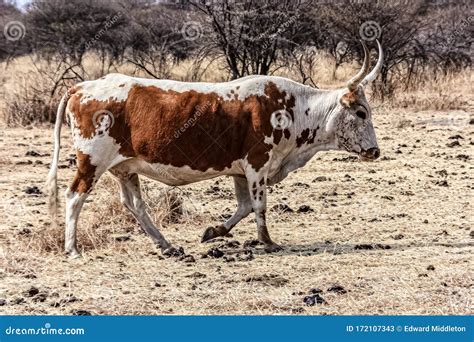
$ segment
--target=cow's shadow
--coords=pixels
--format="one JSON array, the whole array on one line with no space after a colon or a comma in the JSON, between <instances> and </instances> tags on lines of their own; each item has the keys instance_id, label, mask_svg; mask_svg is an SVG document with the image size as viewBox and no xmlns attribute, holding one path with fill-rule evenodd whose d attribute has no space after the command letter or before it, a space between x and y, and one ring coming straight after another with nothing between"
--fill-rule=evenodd
<instances>
[{"instance_id":1,"label":"cow's shadow","mask_svg":"<svg viewBox=\"0 0 474 342\"><path fill-rule=\"evenodd\" d=\"M456 243L450 243L433 242L429 243L396 243L392 244L380 243L360 243L356 244L346 243L318 243L294 245L282 245L283 250L269 255L274 256L285 256L292 255L309 256L321 254L330 254L337 255L342 254L359 253L382 252L389 253L392 251L397 251L423 247L436 247L443 246L447 248L453 248L474 247L474 242ZM262 245L250 248L243 248L226 250L226 253L232 254L236 253L236 254L244 252L249 249L256 255L268 255L264 250Z\"/></svg>"}]
</instances>

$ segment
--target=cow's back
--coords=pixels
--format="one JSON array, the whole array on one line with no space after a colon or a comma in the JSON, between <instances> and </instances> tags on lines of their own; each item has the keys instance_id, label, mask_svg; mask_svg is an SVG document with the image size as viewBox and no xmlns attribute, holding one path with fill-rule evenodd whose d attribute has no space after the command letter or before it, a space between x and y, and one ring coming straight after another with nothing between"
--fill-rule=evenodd
<instances>
[{"instance_id":1,"label":"cow's back","mask_svg":"<svg viewBox=\"0 0 474 342\"><path fill-rule=\"evenodd\" d=\"M89 138L100 133L110 135L119 146L119 153L124 157L142 159L149 163L171 165L178 167L187 166L195 170L204 171L209 169L222 170L231 166L232 162L244 158L250 153L249 159L258 167L268 158L269 144L264 143L264 139L274 133L270 123L270 114L277 110L284 109L290 110L294 105L294 99L277 85L286 79L254 76L230 82L220 83L198 83L143 79L130 77L118 74L111 74L99 80L84 82L76 86L69 107L84 138ZM113 117L112 123L106 132L98 132L96 120L97 113L110 113ZM274 139L281 140L281 130Z\"/></svg>"}]
</instances>

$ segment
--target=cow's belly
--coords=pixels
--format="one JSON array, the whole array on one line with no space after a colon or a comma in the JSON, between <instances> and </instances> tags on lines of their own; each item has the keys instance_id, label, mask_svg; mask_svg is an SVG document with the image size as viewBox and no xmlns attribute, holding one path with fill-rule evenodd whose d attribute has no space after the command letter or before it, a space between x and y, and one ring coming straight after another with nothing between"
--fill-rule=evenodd
<instances>
[{"instance_id":1,"label":"cow's belly","mask_svg":"<svg viewBox=\"0 0 474 342\"><path fill-rule=\"evenodd\" d=\"M136 173L159 181L168 185L176 186L183 185L209 179L224 175L242 175L243 172L240 161L236 161L232 163L232 166L221 171L217 171L213 169L209 169L205 171L193 170L189 166L177 167L169 165L154 163L149 163L143 160L133 158L125 161L115 166L113 170L129 173Z\"/></svg>"}]
</instances>

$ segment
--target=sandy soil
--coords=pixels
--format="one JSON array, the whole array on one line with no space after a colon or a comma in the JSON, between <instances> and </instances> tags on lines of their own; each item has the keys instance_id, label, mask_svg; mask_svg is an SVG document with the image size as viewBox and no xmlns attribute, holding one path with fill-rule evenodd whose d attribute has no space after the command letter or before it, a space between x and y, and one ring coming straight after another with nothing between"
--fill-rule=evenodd
<instances>
[{"instance_id":1,"label":"sandy soil","mask_svg":"<svg viewBox=\"0 0 474 342\"><path fill-rule=\"evenodd\" d=\"M231 179L225 178L198 183L172 190L159 183L142 179L142 185L154 219L164 221L162 231L168 239L193 256L180 260L162 258L150 239L142 233L118 200L118 187L110 176L103 177L82 212L78 231L84 258L71 261L62 255L62 228L52 228L46 210L46 197L42 192L51 157L52 144L51 129L3 129L0 138L0 185L2 214L0 218L0 314L357 314L472 314L474 232L472 215L474 182L473 163L474 126L467 112L418 113L382 110L374 120L383 157L374 163L363 163L343 152L320 153L308 164L271 189L269 208L289 206L294 212L270 209L268 217L270 233L285 248L277 254L265 254L261 246L244 246L245 241L256 239L256 228L251 215L232 230L233 237L205 244L198 242L204 229L219 222L235 208ZM68 129L64 128L59 176L61 192L72 178L74 169ZM167 223L164 200L170 192L182 200L183 212ZM223 257L201 257L213 247L223 252Z\"/></svg>"}]
</instances>

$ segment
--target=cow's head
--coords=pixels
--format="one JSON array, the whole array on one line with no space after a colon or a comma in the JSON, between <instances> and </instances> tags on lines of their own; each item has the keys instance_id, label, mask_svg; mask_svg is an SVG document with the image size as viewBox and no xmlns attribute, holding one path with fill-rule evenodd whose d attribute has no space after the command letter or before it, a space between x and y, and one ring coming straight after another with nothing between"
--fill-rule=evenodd
<instances>
[{"instance_id":1,"label":"cow's head","mask_svg":"<svg viewBox=\"0 0 474 342\"><path fill-rule=\"evenodd\" d=\"M375 79L380 71L383 63L383 54L381 46L377 39L379 51L379 55L377 63L373 70L369 73L370 64L369 59L369 53L366 45L362 43L365 53L364 62L360 72L349 81L346 88L340 93L335 111L331 120L335 135L337 148L358 154L362 160L374 160L378 158L380 154L374 129L372 122L372 112L364 93L364 87Z\"/></svg>"}]
</instances>

